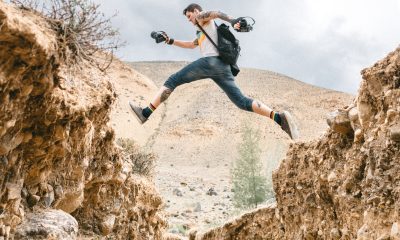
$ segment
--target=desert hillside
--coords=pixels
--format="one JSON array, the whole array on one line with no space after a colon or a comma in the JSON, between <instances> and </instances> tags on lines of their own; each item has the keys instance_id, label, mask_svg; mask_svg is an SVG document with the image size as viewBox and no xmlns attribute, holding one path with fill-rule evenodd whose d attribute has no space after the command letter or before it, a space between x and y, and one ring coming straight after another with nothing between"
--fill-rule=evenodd
<instances>
[{"instance_id":1,"label":"desert hillside","mask_svg":"<svg viewBox=\"0 0 400 240\"><path fill-rule=\"evenodd\" d=\"M156 185L166 201L166 210L170 217L170 230L174 232L174 226L208 227L217 225L232 217L235 211L232 205L232 196L230 178L231 165L238 155L237 148L240 143L243 124L249 123L262 134L261 146L262 151L261 158L264 163L267 176L271 179L272 170L276 169L280 161L284 156L291 141L279 127L269 119L239 110L211 80L200 81L182 86L176 89L166 103L161 106L144 126L139 126L127 107L127 97L145 107L156 90L149 92L134 91L132 87L136 79L117 78L114 82L119 98L111 117L112 123L117 135L132 137L158 155L158 163L156 169ZM322 136L327 129L326 115L338 107L343 107L352 103L355 96L313 86L274 72L254 69L243 69L236 81L244 93L263 102L277 110L287 109L292 112L298 124L300 132L300 141L306 141ZM130 66L145 77L144 79L153 81L156 86L161 86L170 75L185 66L188 62L132 62ZM217 196L210 196L206 194L212 187L216 192Z\"/></svg>"}]
</instances>

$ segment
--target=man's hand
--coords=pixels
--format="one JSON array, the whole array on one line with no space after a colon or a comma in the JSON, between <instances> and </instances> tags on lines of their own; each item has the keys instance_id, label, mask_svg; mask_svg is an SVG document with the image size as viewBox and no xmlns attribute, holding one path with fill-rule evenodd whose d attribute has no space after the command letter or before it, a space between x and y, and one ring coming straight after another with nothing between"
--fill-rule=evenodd
<instances>
[{"instance_id":1,"label":"man's hand","mask_svg":"<svg viewBox=\"0 0 400 240\"><path fill-rule=\"evenodd\" d=\"M240 22L239 22L235 24L234 23L233 27L235 30L239 30L240 28Z\"/></svg>"},{"instance_id":2,"label":"man's hand","mask_svg":"<svg viewBox=\"0 0 400 240\"><path fill-rule=\"evenodd\" d=\"M231 25L235 30L239 30L240 28L240 20L243 18L237 18L235 19L234 19L230 21Z\"/></svg>"}]
</instances>

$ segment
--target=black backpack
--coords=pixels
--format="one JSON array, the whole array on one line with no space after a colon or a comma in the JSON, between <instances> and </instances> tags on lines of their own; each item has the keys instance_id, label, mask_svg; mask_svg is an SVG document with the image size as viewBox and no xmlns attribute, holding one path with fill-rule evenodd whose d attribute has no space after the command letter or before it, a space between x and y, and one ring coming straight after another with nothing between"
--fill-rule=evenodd
<instances>
[{"instance_id":1,"label":"black backpack","mask_svg":"<svg viewBox=\"0 0 400 240\"><path fill-rule=\"evenodd\" d=\"M239 42L228 28L230 27L224 24L218 25L214 22L217 28L218 40L218 46L215 43L198 23L196 24L206 36L217 49L219 51L219 55L220 59L231 66L232 75L236 76L240 71L236 63L240 54L240 49Z\"/></svg>"}]
</instances>

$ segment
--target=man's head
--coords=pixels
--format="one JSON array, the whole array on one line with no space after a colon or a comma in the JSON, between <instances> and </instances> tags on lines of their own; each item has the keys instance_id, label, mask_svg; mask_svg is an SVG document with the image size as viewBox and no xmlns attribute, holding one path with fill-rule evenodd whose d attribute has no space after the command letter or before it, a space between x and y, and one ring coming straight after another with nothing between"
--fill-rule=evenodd
<instances>
[{"instance_id":1,"label":"man's head","mask_svg":"<svg viewBox=\"0 0 400 240\"><path fill-rule=\"evenodd\" d=\"M200 5L193 3L189 5L183 10L183 13L188 19L191 22L195 25L196 23L196 18L198 14L202 11L202 9Z\"/></svg>"}]
</instances>

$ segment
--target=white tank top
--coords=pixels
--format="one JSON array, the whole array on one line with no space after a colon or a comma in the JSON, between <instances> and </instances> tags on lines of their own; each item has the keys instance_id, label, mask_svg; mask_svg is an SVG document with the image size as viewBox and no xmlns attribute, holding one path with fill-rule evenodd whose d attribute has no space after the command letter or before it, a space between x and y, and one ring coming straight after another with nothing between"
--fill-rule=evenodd
<instances>
[{"instance_id":1,"label":"white tank top","mask_svg":"<svg viewBox=\"0 0 400 240\"><path fill-rule=\"evenodd\" d=\"M197 34L198 44L199 42L200 51L203 57L215 56L219 56L219 52L218 51L212 43L202 31L198 28ZM217 29L214 21L212 20L205 24L205 25L201 26L208 35L214 42L216 44L218 44L218 38Z\"/></svg>"}]
</instances>

